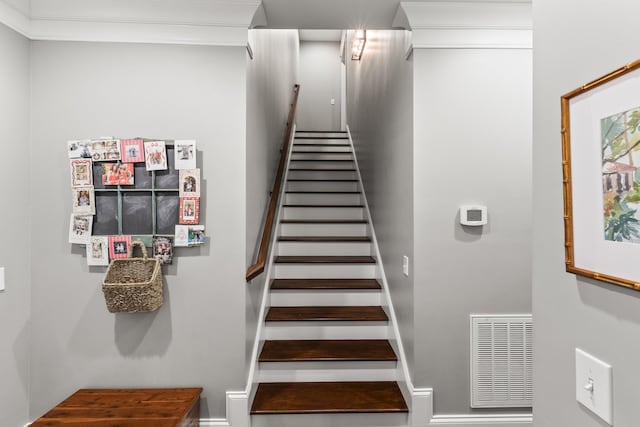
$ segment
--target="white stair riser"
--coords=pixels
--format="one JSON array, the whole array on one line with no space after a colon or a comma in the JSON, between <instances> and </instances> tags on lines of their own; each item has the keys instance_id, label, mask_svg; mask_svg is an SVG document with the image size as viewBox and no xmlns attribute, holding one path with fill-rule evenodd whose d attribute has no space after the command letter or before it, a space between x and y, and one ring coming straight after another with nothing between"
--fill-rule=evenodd
<instances>
[{"instance_id":1,"label":"white stair riser","mask_svg":"<svg viewBox=\"0 0 640 427\"><path fill-rule=\"evenodd\" d=\"M293 151L314 152L321 151L336 152L338 151L348 153L352 153L351 146L343 146L336 144L303 144L296 142L293 148ZM345 139L344 143L348 143Z\"/></svg>"},{"instance_id":2,"label":"white stair riser","mask_svg":"<svg viewBox=\"0 0 640 427\"><path fill-rule=\"evenodd\" d=\"M290 205L360 205L362 202L360 193L285 193L285 198L284 203Z\"/></svg>"},{"instance_id":3,"label":"white stair riser","mask_svg":"<svg viewBox=\"0 0 640 427\"><path fill-rule=\"evenodd\" d=\"M381 296L379 291L362 291L358 292L354 291L334 292L336 291L272 291L270 295L270 305L279 307L284 306L290 307L301 306L378 306L381 302Z\"/></svg>"},{"instance_id":4,"label":"white stair riser","mask_svg":"<svg viewBox=\"0 0 640 427\"><path fill-rule=\"evenodd\" d=\"M363 414L313 414L251 415L251 427L347 427L406 427L408 424L408 417L407 413L367 413Z\"/></svg>"},{"instance_id":5,"label":"white stair riser","mask_svg":"<svg viewBox=\"0 0 640 427\"><path fill-rule=\"evenodd\" d=\"M300 171L290 170L288 174L288 179L357 179L357 174L353 171L323 171L319 170L307 171Z\"/></svg>"},{"instance_id":6,"label":"white stair riser","mask_svg":"<svg viewBox=\"0 0 640 427\"><path fill-rule=\"evenodd\" d=\"M278 242L277 255L322 256L322 255L333 256L367 256L372 255L371 243L367 242L325 242L321 243L315 242Z\"/></svg>"},{"instance_id":7,"label":"white stair riser","mask_svg":"<svg viewBox=\"0 0 640 427\"><path fill-rule=\"evenodd\" d=\"M287 191L359 191L359 187L357 182L334 181L336 182L328 181L290 181L287 182L286 187Z\"/></svg>"},{"instance_id":8,"label":"white stair riser","mask_svg":"<svg viewBox=\"0 0 640 427\"><path fill-rule=\"evenodd\" d=\"M367 224L332 224L328 223L312 224L289 224L285 223L280 225L280 234L283 236L367 236Z\"/></svg>"},{"instance_id":9,"label":"white stair riser","mask_svg":"<svg viewBox=\"0 0 640 427\"><path fill-rule=\"evenodd\" d=\"M283 211L283 219L348 219L358 219L356 220L364 219L364 212L363 208L357 207L335 207L285 207Z\"/></svg>"},{"instance_id":10,"label":"white stair riser","mask_svg":"<svg viewBox=\"0 0 640 427\"><path fill-rule=\"evenodd\" d=\"M301 153L291 152L291 161L298 160L318 160L320 161L331 160L335 161L340 160L353 160L353 155L350 153L341 153L337 154L333 153L321 153L323 154L315 153Z\"/></svg>"},{"instance_id":11,"label":"white stair riser","mask_svg":"<svg viewBox=\"0 0 640 427\"><path fill-rule=\"evenodd\" d=\"M377 273L377 266L374 264L332 264L328 265L314 264L275 264L275 277L278 278L361 278L375 278Z\"/></svg>"},{"instance_id":12,"label":"white stair riser","mask_svg":"<svg viewBox=\"0 0 640 427\"><path fill-rule=\"evenodd\" d=\"M290 160L290 168L297 169L312 169L316 170L331 169L348 169L350 170L354 168L354 163L350 161L302 161Z\"/></svg>"},{"instance_id":13,"label":"white stair riser","mask_svg":"<svg viewBox=\"0 0 640 427\"><path fill-rule=\"evenodd\" d=\"M272 363L265 363L260 363L259 382L303 382L326 381L393 381L397 380L397 375L396 362L325 362L325 366L319 366L319 363L306 362L290 363L284 363L280 362ZM308 366L312 364L315 366ZM336 366L338 364L343 366Z\"/></svg>"},{"instance_id":14,"label":"white stair riser","mask_svg":"<svg viewBox=\"0 0 640 427\"><path fill-rule=\"evenodd\" d=\"M387 322L315 322L306 321L304 322L266 322L264 331L265 333L264 339L269 340L300 339L389 339L389 328Z\"/></svg>"}]
</instances>

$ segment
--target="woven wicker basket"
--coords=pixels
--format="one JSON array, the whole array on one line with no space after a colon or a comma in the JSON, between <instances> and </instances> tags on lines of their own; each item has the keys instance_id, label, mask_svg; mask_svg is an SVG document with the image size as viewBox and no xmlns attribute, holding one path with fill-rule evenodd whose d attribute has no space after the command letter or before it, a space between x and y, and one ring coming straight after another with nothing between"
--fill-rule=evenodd
<instances>
[{"instance_id":1,"label":"woven wicker basket","mask_svg":"<svg viewBox=\"0 0 640 427\"><path fill-rule=\"evenodd\" d=\"M159 261L155 259L149 259L144 244L139 241L134 241L131 245L131 252L128 258L112 260L107 271L102 287L107 307L110 313L122 312L129 313L155 311L163 304L163 280ZM133 258L133 251L136 245L142 249L143 258Z\"/></svg>"}]
</instances>

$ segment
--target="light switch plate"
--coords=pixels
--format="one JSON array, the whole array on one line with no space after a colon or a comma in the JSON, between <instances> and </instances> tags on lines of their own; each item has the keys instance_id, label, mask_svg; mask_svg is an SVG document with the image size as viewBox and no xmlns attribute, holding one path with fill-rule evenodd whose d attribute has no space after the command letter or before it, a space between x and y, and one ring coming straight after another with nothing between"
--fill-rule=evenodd
<instances>
[{"instance_id":1,"label":"light switch plate","mask_svg":"<svg viewBox=\"0 0 640 427\"><path fill-rule=\"evenodd\" d=\"M4 267L0 267L0 292L4 291L5 289L5 269Z\"/></svg>"},{"instance_id":2,"label":"light switch plate","mask_svg":"<svg viewBox=\"0 0 640 427\"><path fill-rule=\"evenodd\" d=\"M409 260L408 256L403 256L403 261L402 265L403 275L406 277L410 276L409 275Z\"/></svg>"},{"instance_id":3,"label":"light switch plate","mask_svg":"<svg viewBox=\"0 0 640 427\"><path fill-rule=\"evenodd\" d=\"M597 415L610 425L613 425L612 396L613 391L612 384L612 366L581 350L576 348L576 400Z\"/></svg>"}]
</instances>

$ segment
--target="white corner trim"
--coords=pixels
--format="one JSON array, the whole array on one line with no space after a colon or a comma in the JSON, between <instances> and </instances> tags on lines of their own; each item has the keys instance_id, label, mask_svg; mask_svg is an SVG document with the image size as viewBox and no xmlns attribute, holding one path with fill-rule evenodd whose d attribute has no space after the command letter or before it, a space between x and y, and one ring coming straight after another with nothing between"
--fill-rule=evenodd
<instances>
[{"instance_id":1,"label":"white corner trim","mask_svg":"<svg viewBox=\"0 0 640 427\"><path fill-rule=\"evenodd\" d=\"M226 407L228 423L227 425L234 427L250 427L249 402L249 395L246 391L236 392L228 392L226 394Z\"/></svg>"},{"instance_id":2,"label":"white corner trim","mask_svg":"<svg viewBox=\"0 0 640 427\"><path fill-rule=\"evenodd\" d=\"M0 22L17 32L28 38L29 38L30 23L30 19L20 11L5 2L0 0Z\"/></svg>"}]
</instances>

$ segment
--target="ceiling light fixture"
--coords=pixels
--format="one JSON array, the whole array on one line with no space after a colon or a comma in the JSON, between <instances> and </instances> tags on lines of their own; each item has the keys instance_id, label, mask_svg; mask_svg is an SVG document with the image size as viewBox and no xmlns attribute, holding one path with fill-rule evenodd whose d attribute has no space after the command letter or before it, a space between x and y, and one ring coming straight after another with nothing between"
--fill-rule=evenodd
<instances>
[{"instance_id":1,"label":"ceiling light fixture","mask_svg":"<svg viewBox=\"0 0 640 427\"><path fill-rule=\"evenodd\" d=\"M366 42L366 30L356 30L354 34L352 53L351 59L359 61L361 59Z\"/></svg>"}]
</instances>

